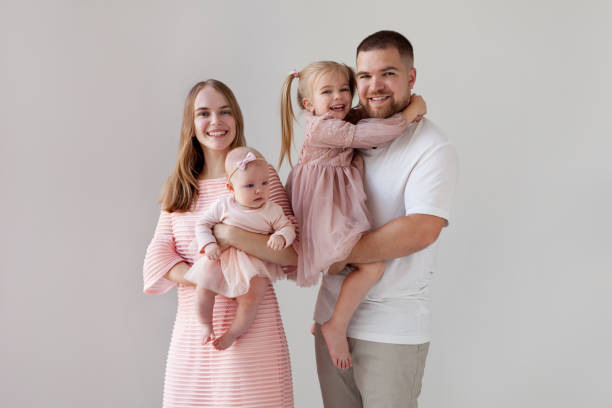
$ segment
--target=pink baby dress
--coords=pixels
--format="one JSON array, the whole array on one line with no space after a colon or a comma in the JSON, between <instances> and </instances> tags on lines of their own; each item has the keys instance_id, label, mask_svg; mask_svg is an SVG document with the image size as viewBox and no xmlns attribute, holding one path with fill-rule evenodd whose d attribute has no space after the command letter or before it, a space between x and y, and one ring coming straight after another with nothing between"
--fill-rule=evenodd
<instances>
[{"instance_id":1,"label":"pink baby dress","mask_svg":"<svg viewBox=\"0 0 612 408\"><path fill-rule=\"evenodd\" d=\"M330 113L316 117L306 111L306 133L298 162L289 175L286 188L300 229L300 242L297 275L297 285L302 286L311 286L317 283L322 273L326 273L331 264L345 259L364 232L371 229L363 183L363 161L360 155L354 153L354 148L369 148L389 142L402 135L408 124L402 115L398 114L386 119L367 119L359 121L357 125L333 118Z\"/></svg>"},{"instance_id":2,"label":"pink baby dress","mask_svg":"<svg viewBox=\"0 0 612 408\"><path fill-rule=\"evenodd\" d=\"M285 277L285 274L279 265L263 261L236 248L231 247L221 253L219 260L211 261L204 255L200 256L186 274L185 279L221 295L231 298L245 294L250 289L250 280L256 276L265 276L272 282ZM216 242L212 230L215 224L222 223L238 227L251 232L265 234L272 233L284 237L286 247L292 244L295 238L295 228L291 222L284 214L282 209L278 204L268 201L259 208L249 208L238 204L233 196L219 198L196 222L195 229L198 255L206 245Z\"/></svg>"}]
</instances>

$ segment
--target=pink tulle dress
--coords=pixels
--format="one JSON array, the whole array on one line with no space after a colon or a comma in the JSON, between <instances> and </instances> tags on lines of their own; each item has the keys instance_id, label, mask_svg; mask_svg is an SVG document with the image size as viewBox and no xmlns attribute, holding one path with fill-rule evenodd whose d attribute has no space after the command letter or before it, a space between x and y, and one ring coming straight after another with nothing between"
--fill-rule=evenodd
<instances>
[{"instance_id":1,"label":"pink tulle dress","mask_svg":"<svg viewBox=\"0 0 612 408\"><path fill-rule=\"evenodd\" d=\"M221 295L231 298L245 294L249 290L251 279L256 276L267 277L271 282L285 278L285 274L279 265L261 260L238 249L231 247L222 252L218 261L209 260L205 255L199 257L186 274L185 279ZM259 208L249 208L239 205L233 196L219 198L202 216L195 225L198 255L206 245L216 242L212 230L215 224L224 223L255 233L279 235L284 238L286 247L291 245L295 238L295 228L289 219L285 216L281 207L269 200Z\"/></svg>"},{"instance_id":2,"label":"pink tulle dress","mask_svg":"<svg viewBox=\"0 0 612 408\"><path fill-rule=\"evenodd\" d=\"M305 111L306 122L305 137L298 162L289 175L286 188L300 229L300 241L297 274L297 284L301 286L310 286L315 285L332 264L345 259L362 235L371 228L363 183L363 161L360 155L355 153L354 148L369 148L389 142L402 135L408 124L402 115L398 114L386 119L367 119L359 121L356 125L334 118L329 113L317 117Z\"/></svg>"},{"instance_id":3,"label":"pink tulle dress","mask_svg":"<svg viewBox=\"0 0 612 408\"><path fill-rule=\"evenodd\" d=\"M178 284L168 280L163 276L178 262L194 263L194 254L190 247L195 235L194 227L197 220L218 198L231 195L224 178L199 181L199 192L195 206L191 211L170 213L162 211L152 240L148 247L144 263L143 279L145 293L162 294L177 286L178 305L167 357L163 395L163 408L230 407L275 408L290 408L294 407L290 357L277 299L272 284L268 284L264 297L258 307L254 322L244 334L226 350L218 351L211 344L201 344L201 325L198 319L195 286ZM217 294L213 314L213 324L215 333L223 333L230 327L236 315L237 301ZM291 219L291 209L284 189L274 169L269 165L270 183L270 200L280 205Z\"/></svg>"}]
</instances>

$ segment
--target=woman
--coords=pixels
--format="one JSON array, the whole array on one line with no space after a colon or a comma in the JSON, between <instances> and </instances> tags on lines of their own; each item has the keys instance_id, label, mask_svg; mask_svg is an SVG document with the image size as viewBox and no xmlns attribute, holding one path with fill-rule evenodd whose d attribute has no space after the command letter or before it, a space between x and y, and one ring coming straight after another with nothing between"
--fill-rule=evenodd
<instances>
[{"instance_id":1,"label":"woman","mask_svg":"<svg viewBox=\"0 0 612 408\"><path fill-rule=\"evenodd\" d=\"M232 91L221 82L211 79L194 85L186 98L177 164L165 186L162 197L162 211L152 240L148 247L144 263L144 292L152 294L162 294L178 284L178 308L167 360L163 403L163 407L293 407L292 381L288 349L274 288L269 284L252 326L228 349L221 351L214 349L211 344L202 345L196 309L194 287L183 277L195 259L190 246L193 239L195 221L217 198L227 195L224 163L227 152L235 147L245 145L242 114ZM267 261L287 265L295 265L297 257L292 247L277 252L266 246L267 237L219 224L214 231L221 246L233 246ZM233 319L237 302L217 295L213 318L214 332L224 333ZM285 191L274 169L270 166L271 200L280 205L287 214L291 212Z\"/></svg>"}]
</instances>

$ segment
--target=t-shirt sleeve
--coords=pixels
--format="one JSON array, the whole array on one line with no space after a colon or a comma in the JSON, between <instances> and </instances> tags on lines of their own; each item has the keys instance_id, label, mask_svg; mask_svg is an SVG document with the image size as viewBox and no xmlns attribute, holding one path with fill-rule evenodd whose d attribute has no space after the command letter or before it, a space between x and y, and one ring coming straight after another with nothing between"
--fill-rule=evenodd
<instances>
[{"instance_id":1,"label":"t-shirt sleeve","mask_svg":"<svg viewBox=\"0 0 612 408\"><path fill-rule=\"evenodd\" d=\"M426 153L415 167L408 178L404 194L406 214L425 214L437 216L445 219L447 226L450 219L450 214L452 199L454 195L458 174L458 160L456 150L453 145L447 143L438 146Z\"/></svg>"},{"instance_id":2,"label":"t-shirt sleeve","mask_svg":"<svg viewBox=\"0 0 612 408\"><path fill-rule=\"evenodd\" d=\"M177 263L185 261L176 251L174 236L172 231L171 216L168 212L162 210L153 237L146 251L143 268L143 274L144 292L148 294L164 294L176 284L163 276Z\"/></svg>"}]
</instances>

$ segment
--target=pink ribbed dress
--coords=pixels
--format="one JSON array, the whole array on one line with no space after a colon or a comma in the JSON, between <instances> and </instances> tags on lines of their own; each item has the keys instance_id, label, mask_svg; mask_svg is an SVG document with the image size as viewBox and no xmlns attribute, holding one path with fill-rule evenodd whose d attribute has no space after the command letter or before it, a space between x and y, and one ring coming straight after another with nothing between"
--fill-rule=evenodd
<instances>
[{"instance_id":1,"label":"pink ribbed dress","mask_svg":"<svg viewBox=\"0 0 612 408\"><path fill-rule=\"evenodd\" d=\"M245 334L226 350L218 351L209 344L201 345L200 325L197 317L194 287L179 284L177 313L169 348L164 385L163 408L192 407L275 407L284 408L293 407L293 394L289 352L275 292L270 283L260 305L254 322ZM194 236L194 226L196 221L217 198L231 194L225 187L226 179L200 180L199 193L195 209L191 212L179 213L169 213L162 211L152 240L148 247L144 263L144 292L151 294L161 294L171 289L175 284L162 276L178 262L193 263L194 255L190 249ZM233 300L217 295L213 315L214 331L221 334L227 330L234 318L237 303ZM281 206L288 216L291 212L287 198L275 170L270 166L271 200Z\"/></svg>"},{"instance_id":2,"label":"pink ribbed dress","mask_svg":"<svg viewBox=\"0 0 612 408\"><path fill-rule=\"evenodd\" d=\"M357 125L341 120L335 119L329 114L318 116L305 112L306 121L305 136L297 165L292 169L287 182L287 190L300 230L300 242L297 275L297 284L301 286L311 286L317 283L322 273L326 273L331 264L345 259L364 232L370 230L370 223L363 183L363 161L360 155L354 152L354 148L369 148L389 142L402 135L408 124L402 115L398 114L386 119L367 119L359 121Z\"/></svg>"}]
</instances>

